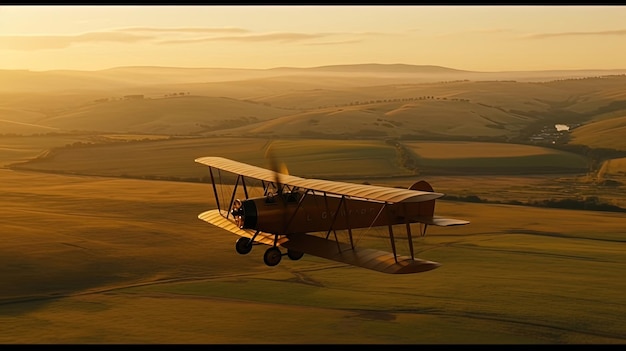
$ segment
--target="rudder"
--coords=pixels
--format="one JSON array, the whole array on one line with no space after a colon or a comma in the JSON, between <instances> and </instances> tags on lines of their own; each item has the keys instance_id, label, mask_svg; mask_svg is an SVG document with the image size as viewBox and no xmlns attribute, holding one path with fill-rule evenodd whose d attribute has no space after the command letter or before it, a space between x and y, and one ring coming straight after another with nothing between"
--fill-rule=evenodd
<instances>
[{"instance_id":1,"label":"rudder","mask_svg":"<svg viewBox=\"0 0 626 351\"><path fill-rule=\"evenodd\" d=\"M418 203L418 216L426 216L431 217L434 215L435 203L435 199ZM432 186L427 182L423 180L420 180L409 187L410 190L424 191L429 192L434 192Z\"/></svg>"}]
</instances>

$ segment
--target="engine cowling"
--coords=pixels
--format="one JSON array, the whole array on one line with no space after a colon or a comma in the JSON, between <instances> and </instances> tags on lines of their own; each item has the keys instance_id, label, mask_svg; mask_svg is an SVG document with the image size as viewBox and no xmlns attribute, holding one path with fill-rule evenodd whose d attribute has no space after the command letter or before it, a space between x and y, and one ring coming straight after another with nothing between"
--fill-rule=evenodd
<instances>
[{"instance_id":1,"label":"engine cowling","mask_svg":"<svg viewBox=\"0 0 626 351\"><path fill-rule=\"evenodd\" d=\"M231 211L231 213L236 223L239 228L246 229L255 229L257 222L257 209L254 201L250 200L244 200L236 199L233 204Z\"/></svg>"}]
</instances>

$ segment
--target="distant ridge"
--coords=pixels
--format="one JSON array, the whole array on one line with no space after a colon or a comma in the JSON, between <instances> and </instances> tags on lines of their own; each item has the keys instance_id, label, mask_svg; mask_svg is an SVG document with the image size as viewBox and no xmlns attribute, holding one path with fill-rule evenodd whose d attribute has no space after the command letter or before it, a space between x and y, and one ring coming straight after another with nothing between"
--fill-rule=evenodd
<instances>
[{"instance_id":1,"label":"distant ridge","mask_svg":"<svg viewBox=\"0 0 626 351\"><path fill-rule=\"evenodd\" d=\"M245 68L213 67L185 67L163 66L121 66L95 71L98 72L108 72L130 70L138 71L145 70L182 71L216 71L220 70L227 71L239 71L243 72L247 71L251 72L274 71L309 72L313 71L320 72L342 72L355 73L359 72L380 73L473 73L473 71L455 69L442 66L432 65L389 64L368 63L366 64L356 64L330 65L310 67L279 67L263 69Z\"/></svg>"},{"instance_id":2,"label":"distant ridge","mask_svg":"<svg viewBox=\"0 0 626 351\"><path fill-rule=\"evenodd\" d=\"M355 64L329 65L305 68L291 67L280 67L265 69L224 68L206 67L122 66L94 71L68 70L35 71L25 70L0 70L0 81L6 84L0 85L0 93L37 92L87 93L101 95L105 92L118 95L133 94L162 94L192 89L197 92L200 84L222 83L221 86L210 87L213 93L220 94L216 89L225 89L227 82L237 85L247 85L247 93L238 95L238 99L267 94L268 84L273 84L274 94L281 94L287 91L319 89L339 89L347 87L399 84L415 84L458 81L499 81L538 82L626 74L626 70L568 70L487 72L460 70L442 66L426 65L363 63Z\"/></svg>"},{"instance_id":3,"label":"distant ridge","mask_svg":"<svg viewBox=\"0 0 626 351\"><path fill-rule=\"evenodd\" d=\"M415 74L426 73L438 73L447 74L454 73L473 74L517 74L524 73L545 74L583 73L590 74L596 73L617 74L624 74L626 70L618 68L614 69L560 69L536 70L479 71L465 70L435 65L418 65L398 63L394 64L364 63L362 64L345 64L308 67L293 67L287 66L268 68L244 68L222 67L192 67L139 65L127 66L119 66L102 69L90 70L54 69L50 70L6 69L0 68L0 72L10 72L14 74L42 74L46 73L69 74L82 74L109 73L130 71L139 72L148 72L161 71L170 74L178 72L245 72L256 73L264 72L268 73L275 72L324 72L347 73L411 73Z\"/></svg>"},{"instance_id":4,"label":"distant ridge","mask_svg":"<svg viewBox=\"0 0 626 351\"><path fill-rule=\"evenodd\" d=\"M308 70L330 72L357 72L390 73L467 73L473 71L461 70L440 66L432 65L420 65L398 64L385 64L369 63L366 64L330 65L306 68L301 68L283 67L273 69L275 70Z\"/></svg>"}]
</instances>

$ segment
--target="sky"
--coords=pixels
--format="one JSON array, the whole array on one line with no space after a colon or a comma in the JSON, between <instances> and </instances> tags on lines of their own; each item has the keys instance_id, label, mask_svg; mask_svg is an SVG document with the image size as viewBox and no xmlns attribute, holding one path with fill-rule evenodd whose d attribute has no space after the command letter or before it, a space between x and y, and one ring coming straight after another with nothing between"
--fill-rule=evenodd
<instances>
[{"instance_id":1,"label":"sky","mask_svg":"<svg viewBox=\"0 0 626 351\"><path fill-rule=\"evenodd\" d=\"M489 72L566 69L626 69L626 6L540 6L474 5L350 6L328 5L201 5L195 6L115 5L25 5L0 5L0 69L14 69L38 71L57 70L99 70L123 66L146 66L265 69L279 67L313 67L331 65L370 63L393 64L433 65L465 70Z\"/></svg>"}]
</instances>

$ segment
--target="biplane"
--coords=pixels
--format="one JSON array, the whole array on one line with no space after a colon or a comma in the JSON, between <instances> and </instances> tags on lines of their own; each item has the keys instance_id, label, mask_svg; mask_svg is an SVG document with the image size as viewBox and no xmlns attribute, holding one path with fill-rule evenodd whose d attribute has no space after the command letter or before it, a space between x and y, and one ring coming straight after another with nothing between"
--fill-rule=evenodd
<instances>
[{"instance_id":1,"label":"biplane","mask_svg":"<svg viewBox=\"0 0 626 351\"><path fill-rule=\"evenodd\" d=\"M420 223L417 236L425 236L428 225L443 226L465 225L470 221L434 216L435 200L445 195L437 192L425 181L418 181L407 189L318 179L302 178L287 174L272 166L272 170L251 165L220 157L199 157L195 162L208 166L217 208L199 214L198 218L220 228L240 236L235 245L236 252L243 255L250 253L254 245L268 245L263 257L266 266L276 266L284 255L293 260L299 260L305 253L330 260L391 274L402 274L423 272L440 267L439 263L415 257L411 224ZM360 228L384 227L391 247L389 251L357 247L354 232ZM396 246L398 225L407 236L401 240L408 245L408 254L399 254ZM258 192L258 196L251 195L253 187ZM229 185L227 191L223 189L225 184ZM338 231L345 234L340 238Z\"/></svg>"}]
</instances>

